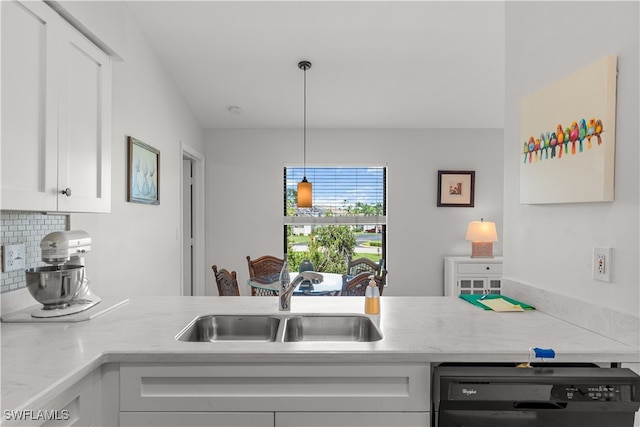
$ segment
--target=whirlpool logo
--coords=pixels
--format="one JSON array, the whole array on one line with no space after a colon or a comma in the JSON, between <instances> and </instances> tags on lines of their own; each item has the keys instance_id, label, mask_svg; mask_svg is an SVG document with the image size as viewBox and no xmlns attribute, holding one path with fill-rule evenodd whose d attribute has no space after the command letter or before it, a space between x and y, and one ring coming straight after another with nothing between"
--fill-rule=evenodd
<instances>
[{"instance_id":1,"label":"whirlpool logo","mask_svg":"<svg viewBox=\"0 0 640 427\"><path fill-rule=\"evenodd\" d=\"M464 388L460 391L462 391L463 395L468 396L475 395L477 394L477 390L475 389L468 389Z\"/></svg>"}]
</instances>

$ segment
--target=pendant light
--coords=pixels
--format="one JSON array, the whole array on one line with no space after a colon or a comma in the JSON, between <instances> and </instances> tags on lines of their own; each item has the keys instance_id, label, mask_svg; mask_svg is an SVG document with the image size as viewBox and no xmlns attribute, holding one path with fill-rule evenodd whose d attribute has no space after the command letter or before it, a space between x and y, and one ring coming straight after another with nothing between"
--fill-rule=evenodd
<instances>
[{"instance_id":1,"label":"pendant light","mask_svg":"<svg viewBox=\"0 0 640 427\"><path fill-rule=\"evenodd\" d=\"M303 153L304 165L304 169L303 180L297 184L297 208L312 208L312 183L308 182L306 176L306 71L311 68L312 64L308 61L301 61L297 64L299 69L303 70L304 74L304 122L303 145L304 149Z\"/></svg>"}]
</instances>

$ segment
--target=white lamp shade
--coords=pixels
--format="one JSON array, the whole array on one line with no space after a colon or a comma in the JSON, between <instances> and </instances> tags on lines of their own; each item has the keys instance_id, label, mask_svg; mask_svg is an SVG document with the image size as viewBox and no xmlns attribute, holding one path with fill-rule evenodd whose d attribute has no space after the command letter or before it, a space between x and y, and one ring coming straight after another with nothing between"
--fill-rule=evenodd
<instances>
[{"instance_id":1,"label":"white lamp shade","mask_svg":"<svg viewBox=\"0 0 640 427\"><path fill-rule=\"evenodd\" d=\"M498 241L497 230L494 222L484 221L473 221L469 224L465 239L474 242L493 242Z\"/></svg>"},{"instance_id":2,"label":"white lamp shade","mask_svg":"<svg viewBox=\"0 0 640 427\"><path fill-rule=\"evenodd\" d=\"M297 186L297 208L312 208L312 183L308 182L305 177L304 181L299 182Z\"/></svg>"}]
</instances>

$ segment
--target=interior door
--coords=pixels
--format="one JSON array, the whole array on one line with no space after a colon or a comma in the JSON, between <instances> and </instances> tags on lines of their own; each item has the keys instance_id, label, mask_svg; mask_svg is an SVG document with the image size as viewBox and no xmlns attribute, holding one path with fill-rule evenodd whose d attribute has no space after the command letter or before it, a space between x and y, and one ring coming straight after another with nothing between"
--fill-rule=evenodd
<instances>
[{"instance_id":1,"label":"interior door","mask_svg":"<svg viewBox=\"0 0 640 427\"><path fill-rule=\"evenodd\" d=\"M192 163L191 159L183 158L183 240L183 296L194 296L193 281L193 222Z\"/></svg>"}]
</instances>

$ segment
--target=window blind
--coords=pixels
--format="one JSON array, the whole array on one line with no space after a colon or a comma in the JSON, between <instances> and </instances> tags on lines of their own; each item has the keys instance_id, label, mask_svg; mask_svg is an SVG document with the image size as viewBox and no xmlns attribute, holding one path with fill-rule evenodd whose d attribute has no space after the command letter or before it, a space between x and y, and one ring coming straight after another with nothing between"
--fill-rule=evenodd
<instances>
[{"instance_id":1,"label":"window blind","mask_svg":"<svg viewBox=\"0 0 640 427\"><path fill-rule=\"evenodd\" d=\"M284 167L284 209L285 223L376 223L386 223L386 167L320 167L306 168L306 178L313 186L313 208L298 208L296 204L297 194L297 184L302 180L305 173L305 169L298 167Z\"/></svg>"}]
</instances>

